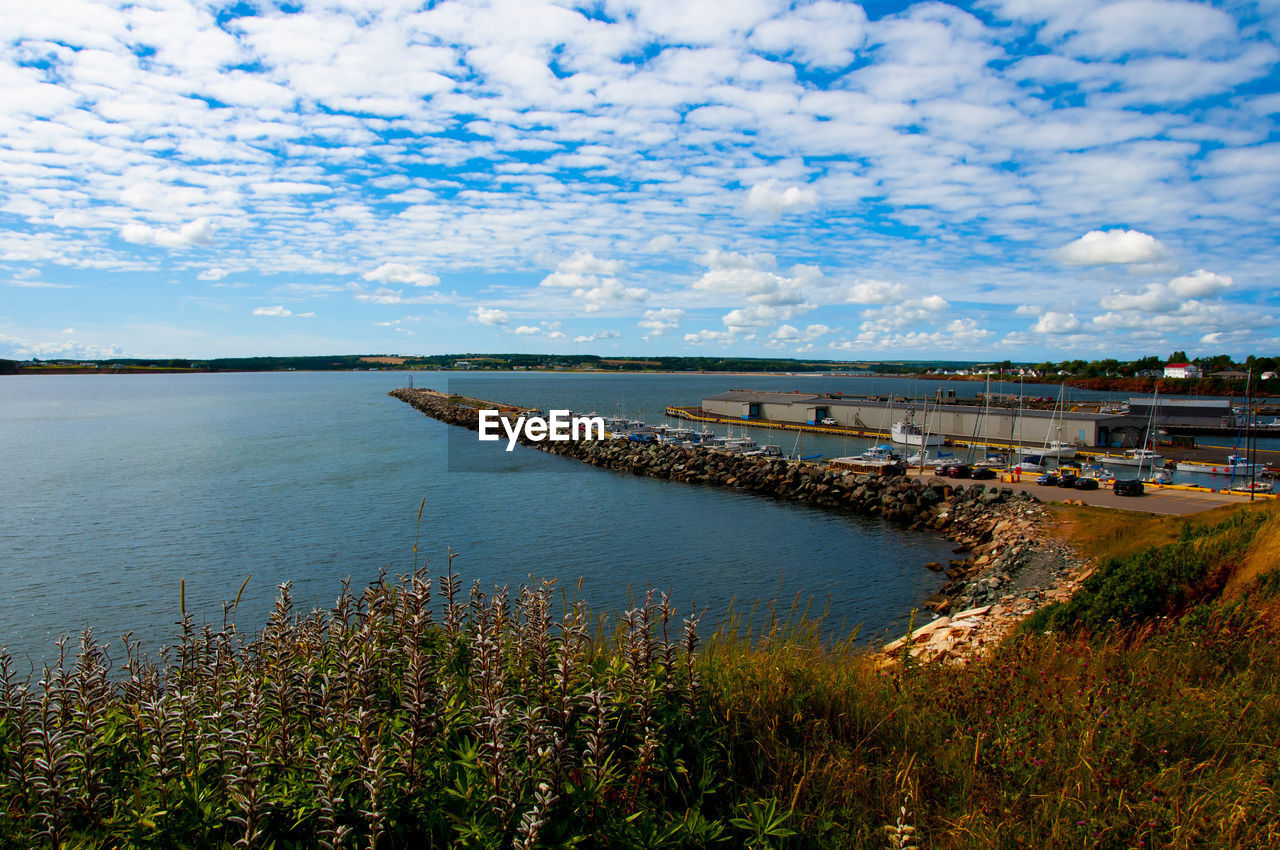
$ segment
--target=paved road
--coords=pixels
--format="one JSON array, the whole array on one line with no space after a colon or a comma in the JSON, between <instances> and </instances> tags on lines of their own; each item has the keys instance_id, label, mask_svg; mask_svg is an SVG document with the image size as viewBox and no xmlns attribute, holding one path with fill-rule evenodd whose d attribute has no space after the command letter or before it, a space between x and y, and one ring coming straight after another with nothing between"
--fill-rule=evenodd
<instances>
[{"instance_id":1,"label":"paved road","mask_svg":"<svg viewBox=\"0 0 1280 850\"><path fill-rule=\"evenodd\" d=\"M1010 487L1016 491L1030 492L1045 502L1060 502L1068 499L1079 500L1091 505L1151 513L1184 515L1205 511L1222 506L1248 503L1249 495L1163 489L1148 485L1142 497L1116 496L1109 488L1101 487L1097 490L1085 491L1038 485L1028 481L1026 475L1020 483L1005 483L998 480L978 482L988 486ZM951 483L968 485L974 482L962 479L943 479ZM909 473L914 478L917 473L912 469ZM926 478L934 476L926 474Z\"/></svg>"}]
</instances>

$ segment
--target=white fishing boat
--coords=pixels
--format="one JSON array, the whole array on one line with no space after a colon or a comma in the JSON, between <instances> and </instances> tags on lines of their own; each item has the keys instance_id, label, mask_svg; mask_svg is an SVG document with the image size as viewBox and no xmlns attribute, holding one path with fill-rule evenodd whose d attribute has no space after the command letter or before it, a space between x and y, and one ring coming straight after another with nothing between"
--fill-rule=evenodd
<instances>
[{"instance_id":1,"label":"white fishing boat","mask_svg":"<svg viewBox=\"0 0 1280 850\"><path fill-rule=\"evenodd\" d=\"M1021 472L1026 473L1039 473L1047 471L1047 458L1039 454L1029 454L1023 456L1014 467Z\"/></svg>"},{"instance_id":2,"label":"white fishing boat","mask_svg":"<svg viewBox=\"0 0 1280 850\"><path fill-rule=\"evenodd\" d=\"M893 424L891 431L891 441L898 444L917 447L940 446L944 444L944 437L939 434L926 434L921 426L906 418Z\"/></svg>"},{"instance_id":3,"label":"white fishing boat","mask_svg":"<svg viewBox=\"0 0 1280 850\"><path fill-rule=\"evenodd\" d=\"M827 463L831 469L846 471L883 473L895 469L901 470L906 466L890 445L879 445L866 450L859 455L834 458Z\"/></svg>"},{"instance_id":4,"label":"white fishing boat","mask_svg":"<svg viewBox=\"0 0 1280 850\"><path fill-rule=\"evenodd\" d=\"M1001 469L1006 468L1009 464L1009 457L999 454L989 454L983 459L972 464L974 468L986 468Z\"/></svg>"},{"instance_id":5,"label":"white fishing boat","mask_svg":"<svg viewBox=\"0 0 1280 850\"><path fill-rule=\"evenodd\" d=\"M1041 449L1040 454L1046 457L1057 458L1061 460L1067 460L1074 459L1077 454L1077 447L1072 444L1055 440L1048 443Z\"/></svg>"},{"instance_id":6,"label":"white fishing boat","mask_svg":"<svg viewBox=\"0 0 1280 850\"><path fill-rule=\"evenodd\" d=\"M932 456L928 450L922 450L906 458L904 462L908 467L917 468L921 467L934 468L954 463L956 459L953 453L942 453Z\"/></svg>"},{"instance_id":7,"label":"white fishing boat","mask_svg":"<svg viewBox=\"0 0 1280 850\"><path fill-rule=\"evenodd\" d=\"M1122 455L1103 455L1098 459L1104 464L1112 466L1130 466L1134 467L1149 466L1163 466L1164 458L1153 450L1142 448L1129 450Z\"/></svg>"},{"instance_id":8,"label":"white fishing boat","mask_svg":"<svg viewBox=\"0 0 1280 850\"><path fill-rule=\"evenodd\" d=\"M1181 461L1176 464L1177 471L1193 472L1204 474L1234 476L1245 476L1258 473L1264 469L1264 465L1259 463L1251 463L1244 457L1236 455L1230 455L1224 464L1215 464L1193 461Z\"/></svg>"},{"instance_id":9,"label":"white fishing boat","mask_svg":"<svg viewBox=\"0 0 1280 850\"><path fill-rule=\"evenodd\" d=\"M1254 493L1269 493L1273 492L1273 484L1269 481L1255 481L1230 488L1231 492Z\"/></svg>"}]
</instances>

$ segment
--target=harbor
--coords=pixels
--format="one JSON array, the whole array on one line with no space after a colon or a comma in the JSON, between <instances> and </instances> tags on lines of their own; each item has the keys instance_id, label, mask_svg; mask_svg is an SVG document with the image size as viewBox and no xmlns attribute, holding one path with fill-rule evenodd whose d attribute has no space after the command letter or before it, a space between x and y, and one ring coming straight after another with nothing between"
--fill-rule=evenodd
<instances>
[{"instance_id":1,"label":"harbor","mask_svg":"<svg viewBox=\"0 0 1280 850\"><path fill-rule=\"evenodd\" d=\"M1232 415L1228 400L1180 400L1166 407L1165 400L1132 399L1122 407L1102 403L1062 405L1036 408L973 402L965 403L848 397L838 394L807 395L800 393L736 390L705 397L698 406L668 406L664 412L670 417L708 425L718 424L876 441L905 448L904 455L917 448L913 460L931 465L966 462L980 466L1040 473L1062 463L1102 466L1169 485L1178 474L1179 484L1229 490L1247 480L1275 478L1280 451L1256 448L1254 462L1245 462L1240 445L1198 444L1196 438L1169 433L1170 429ZM966 449L964 458L943 448Z\"/></svg>"}]
</instances>

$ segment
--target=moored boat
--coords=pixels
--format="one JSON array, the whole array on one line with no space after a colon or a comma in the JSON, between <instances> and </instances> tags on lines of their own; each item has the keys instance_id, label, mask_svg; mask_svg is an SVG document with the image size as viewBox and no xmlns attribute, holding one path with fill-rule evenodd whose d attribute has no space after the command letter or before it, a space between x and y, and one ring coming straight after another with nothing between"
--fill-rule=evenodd
<instances>
[{"instance_id":1,"label":"moored boat","mask_svg":"<svg viewBox=\"0 0 1280 850\"><path fill-rule=\"evenodd\" d=\"M1215 464L1193 461L1181 461L1176 464L1177 471L1193 472L1203 474L1237 476L1254 474L1263 471L1265 465L1258 463L1250 463L1246 458L1236 455L1231 455L1226 460L1226 464Z\"/></svg>"},{"instance_id":2,"label":"moored boat","mask_svg":"<svg viewBox=\"0 0 1280 850\"><path fill-rule=\"evenodd\" d=\"M921 447L940 446L944 444L944 440L941 434L926 434L920 426L908 419L904 419L892 424L890 437L893 443L904 445Z\"/></svg>"},{"instance_id":3,"label":"moored boat","mask_svg":"<svg viewBox=\"0 0 1280 850\"><path fill-rule=\"evenodd\" d=\"M1153 450L1144 448L1128 450L1122 455L1104 455L1097 459L1103 464L1119 466L1162 466L1165 459Z\"/></svg>"},{"instance_id":4,"label":"moored boat","mask_svg":"<svg viewBox=\"0 0 1280 850\"><path fill-rule=\"evenodd\" d=\"M905 472L905 465L899 456L895 453L890 445L881 445L872 447L858 455L834 458L828 462L828 466L834 470L858 472L869 472L879 474L900 474Z\"/></svg>"}]
</instances>

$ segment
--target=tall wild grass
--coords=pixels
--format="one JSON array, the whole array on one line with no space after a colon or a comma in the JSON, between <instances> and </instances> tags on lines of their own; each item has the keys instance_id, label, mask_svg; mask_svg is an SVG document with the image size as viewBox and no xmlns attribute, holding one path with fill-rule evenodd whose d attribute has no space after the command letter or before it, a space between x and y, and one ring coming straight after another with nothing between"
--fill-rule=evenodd
<instances>
[{"instance_id":1,"label":"tall wild grass","mask_svg":"<svg viewBox=\"0 0 1280 850\"><path fill-rule=\"evenodd\" d=\"M951 666L886 665L852 640L824 639L821 618L773 616L755 632L733 621L700 643L694 616L679 617L665 597L648 596L606 631L578 604L556 603L551 584L465 594L451 568L433 581L425 570L342 595L328 611L295 612L287 584L261 633L240 635L229 605L222 627L197 626L184 613L178 642L154 665L129 641L118 669L89 632L37 676L22 676L0 655L0 847L398 847L1265 848L1280 846L1280 632L1274 623L1280 572L1257 562L1270 545L1263 522L1244 513L1217 523L1188 523L1170 545L1128 554L1100 570L1083 595L981 658ZM1210 589L1242 562L1261 577L1238 601L1215 601Z\"/></svg>"}]
</instances>

